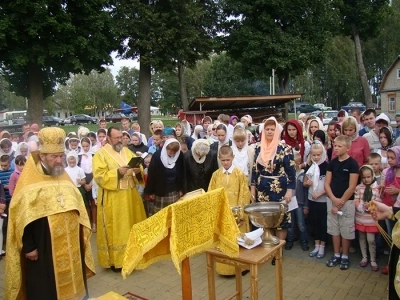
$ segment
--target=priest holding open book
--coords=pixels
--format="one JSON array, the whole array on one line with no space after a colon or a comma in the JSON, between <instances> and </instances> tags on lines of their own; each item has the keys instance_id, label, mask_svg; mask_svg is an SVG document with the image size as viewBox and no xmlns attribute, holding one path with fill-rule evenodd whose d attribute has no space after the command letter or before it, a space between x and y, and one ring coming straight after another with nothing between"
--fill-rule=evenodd
<instances>
[{"instance_id":1,"label":"priest holding open book","mask_svg":"<svg viewBox=\"0 0 400 300\"><path fill-rule=\"evenodd\" d=\"M107 132L107 137L108 143L97 151L93 158L93 169L94 179L99 186L98 195L98 218L97 239L98 261L99 265L106 268L110 268L114 271L119 272L122 267L123 259L129 234L133 225L144 220L146 216L141 197L138 192L136 186L138 184L144 184L143 168L139 165L132 165L131 159L136 156L127 148L122 145L122 133L120 129L115 127L110 127Z\"/></svg>"}]
</instances>

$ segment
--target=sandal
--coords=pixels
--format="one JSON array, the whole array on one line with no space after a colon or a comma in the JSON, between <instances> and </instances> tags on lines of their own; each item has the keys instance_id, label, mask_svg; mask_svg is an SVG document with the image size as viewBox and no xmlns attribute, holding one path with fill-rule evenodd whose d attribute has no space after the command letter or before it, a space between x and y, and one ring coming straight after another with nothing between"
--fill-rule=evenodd
<instances>
[{"instance_id":1,"label":"sandal","mask_svg":"<svg viewBox=\"0 0 400 300\"><path fill-rule=\"evenodd\" d=\"M341 258L340 265L340 269L343 270L347 270L349 268L350 264L350 263L349 259L345 258L343 258L342 260Z\"/></svg>"},{"instance_id":2,"label":"sandal","mask_svg":"<svg viewBox=\"0 0 400 300\"><path fill-rule=\"evenodd\" d=\"M311 257L313 257L317 256L318 252L318 249L317 251L313 251L309 253L310 258Z\"/></svg>"},{"instance_id":3,"label":"sandal","mask_svg":"<svg viewBox=\"0 0 400 300\"><path fill-rule=\"evenodd\" d=\"M377 272L379 270L379 266L377 265L375 261L371 261L371 270L375 272Z\"/></svg>"},{"instance_id":4,"label":"sandal","mask_svg":"<svg viewBox=\"0 0 400 300\"><path fill-rule=\"evenodd\" d=\"M336 256L332 256L330 260L327 261L326 265L329 267L333 267L339 264L340 263L340 259L342 258Z\"/></svg>"},{"instance_id":5,"label":"sandal","mask_svg":"<svg viewBox=\"0 0 400 300\"><path fill-rule=\"evenodd\" d=\"M368 265L368 261L366 257L364 257L359 264L361 268L362 267L366 267Z\"/></svg>"}]
</instances>

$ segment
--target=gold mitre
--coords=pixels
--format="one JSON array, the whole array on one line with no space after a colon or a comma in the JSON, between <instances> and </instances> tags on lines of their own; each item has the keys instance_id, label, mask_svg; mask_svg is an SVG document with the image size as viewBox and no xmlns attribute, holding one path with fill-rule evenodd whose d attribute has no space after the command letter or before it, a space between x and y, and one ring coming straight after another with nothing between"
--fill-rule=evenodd
<instances>
[{"instance_id":1,"label":"gold mitre","mask_svg":"<svg viewBox=\"0 0 400 300\"><path fill-rule=\"evenodd\" d=\"M64 151L64 142L66 135L64 130L57 127L48 127L40 130L38 134L39 144L39 151L42 153L63 153Z\"/></svg>"}]
</instances>

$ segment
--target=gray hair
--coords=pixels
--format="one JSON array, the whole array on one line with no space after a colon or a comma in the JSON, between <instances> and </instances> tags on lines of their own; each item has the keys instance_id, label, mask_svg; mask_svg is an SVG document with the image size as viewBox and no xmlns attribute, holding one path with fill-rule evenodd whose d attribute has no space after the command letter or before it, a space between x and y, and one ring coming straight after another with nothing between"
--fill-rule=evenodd
<instances>
[{"instance_id":1,"label":"gray hair","mask_svg":"<svg viewBox=\"0 0 400 300\"><path fill-rule=\"evenodd\" d=\"M196 154L200 157L202 157L208 154L210 150L210 145L206 143L202 143L197 143L196 144L193 149Z\"/></svg>"}]
</instances>

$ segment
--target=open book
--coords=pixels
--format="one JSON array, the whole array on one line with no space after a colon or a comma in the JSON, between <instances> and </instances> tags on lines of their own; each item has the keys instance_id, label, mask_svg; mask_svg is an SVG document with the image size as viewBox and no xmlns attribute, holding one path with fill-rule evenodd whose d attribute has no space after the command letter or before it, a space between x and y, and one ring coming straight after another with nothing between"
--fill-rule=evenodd
<instances>
[{"instance_id":1,"label":"open book","mask_svg":"<svg viewBox=\"0 0 400 300\"><path fill-rule=\"evenodd\" d=\"M198 189L196 190L195 190L191 192L189 192L182 196L179 200L185 200L190 199L194 197L198 196L205 193L206 192L202 189Z\"/></svg>"}]
</instances>

